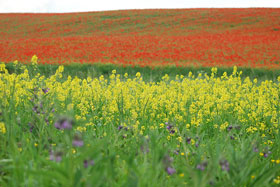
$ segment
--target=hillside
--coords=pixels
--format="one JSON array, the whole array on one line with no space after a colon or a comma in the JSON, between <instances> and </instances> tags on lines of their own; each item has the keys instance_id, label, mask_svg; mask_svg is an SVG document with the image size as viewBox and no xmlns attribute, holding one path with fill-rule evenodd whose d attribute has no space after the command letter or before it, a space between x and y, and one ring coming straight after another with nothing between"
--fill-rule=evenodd
<instances>
[{"instance_id":1,"label":"hillside","mask_svg":"<svg viewBox=\"0 0 280 187\"><path fill-rule=\"evenodd\" d=\"M181 66L191 65L206 66L230 66L235 65L242 66L280 68L280 9L253 9L203 9L137 10L112 11L79 13L53 14L0 14L0 61L8 62L16 60L27 62L34 53L40 58L39 63L69 63L73 62L88 63L94 63L98 62L105 63L140 65L168 65L173 64Z\"/></svg>"}]
</instances>

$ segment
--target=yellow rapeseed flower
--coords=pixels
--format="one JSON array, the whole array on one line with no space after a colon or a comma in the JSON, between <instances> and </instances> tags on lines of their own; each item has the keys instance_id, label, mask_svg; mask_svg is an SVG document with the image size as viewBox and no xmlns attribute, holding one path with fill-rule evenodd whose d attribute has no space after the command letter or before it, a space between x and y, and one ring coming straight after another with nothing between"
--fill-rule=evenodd
<instances>
[{"instance_id":1,"label":"yellow rapeseed flower","mask_svg":"<svg viewBox=\"0 0 280 187\"><path fill-rule=\"evenodd\" d=\"M33 55L31 59L32 66L33 65L37 65L38 64L37 60L38 62L38 57L35 55Z\"/></svg>"},{"instance_id":2,"label":"yellow rapeseed flower","mask_svg":"<svg viewBox=\"0 0 280 187\"><path fill-rule=\"evenodd\" d=\"M77 131L84 132L87 130L86 127L80 126L79 125L76 129Z\"/></svg>"},{"instance_id":3,"label":"yellow rapeseed flower","mask_svg":"<svg viewBox=\"0 0 280 187\"><path fill-rule=\"evenodd\" d=\"M280 176L279 176L272 181L276 184L280 184Z\"/></svg>"},{"instance_id":4,"label":"yellow rapeseed flower","mask_svg":"<svg viewBox=\"0 0 280 187\"><path fill-rule=\"evenodd\" d=\"M0 122L0 133L5 134L6 132L6 128L4 123L2 122Z\"/></svg>"}]
</instances>

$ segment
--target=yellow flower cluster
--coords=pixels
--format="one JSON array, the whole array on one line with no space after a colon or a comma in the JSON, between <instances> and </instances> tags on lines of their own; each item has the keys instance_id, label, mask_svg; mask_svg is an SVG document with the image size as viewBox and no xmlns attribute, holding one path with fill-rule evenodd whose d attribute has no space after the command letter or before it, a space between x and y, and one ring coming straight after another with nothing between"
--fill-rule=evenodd
<instances>
[{"instance_id":1,"label":"yellow flower cluster","mask_svg":"<svg viewBox=\"0 0 280 187\"><path fill-rule=\"evenodd\" d=\"M275 160L273 159L270 161L273 163L280 164L280 159Z\"/></svg>"},{"instance_id":2,"label":"yellow flower cluster","mask_svg":"<svg viewBox=\"0 0 280 187\"><path fill-rule=\"evenodd\" d=\"M0 73L7 73L7 71L5 67L6 67L4 63L0 64Z\"/></svg>"},{"instance_id":3,"label":"yellow flower cluster","mask_svg":"<svg viewBox=\"0 0 280 187\"><path fill-rule=\"evenodd\" d=\"M33 65L37 65L38 64L37 60L38 62L38 57L35 55L33 55L31 59L31 64ZM13 62L17 64L17 61Z\"/></svg>"},{"instance_id":4,"label":"yellow flower cluster","mask_svg":"<svg viewBox=\"0 0 280 187\"><path fill-rule=\"evenodd\" d=\"M2 122L0 122L0 133L5 134L6 132L6 128L4 123Z\"/></svg>"},{"instance_id":5,"label":"yellow flower cluster","mask_svg":"<svg viewBox=\"0 0 280 187\"><path fill-rule=\"evenodd\" d=\"M275 82L268 80L262 82L252 81L248 78L242 80L240 76L243 72L237 72L236 67L230 77L226 73L221 77L215 77L217 69L213 67L211 75L199 75L196 79L190 71L189 76L176 76L176 80L171 80L168 75L165 75L160 82L143 82L140 72L136 74L135 78L128 78L127 74L123 77L114 70L108 80L102 76L95 78L89 77L83 80L77 77L68 76L67 80L62 81L62 74L65 68L61 65L57 70L55 74L47 78L38 74L31 79L26 68L22 74L10 74L6 71L0 75L0 98L4 106L8 106L11 102L17 105L27 106L28 101L32 98L31 90L39 86L49 89L48 93L40 92L49 103L54 105L61 111L73 111L77 121L87 120L87 125L81 126L76 130L81 131L85 131L88 124L96 124L94 128L98 128L98 124L104 125L111 124L121 124L125 123L137 133L145 134L145 128L141 127L141 120L151 121L152 129L163 129L165 122L172 122L177 128L196 128L203 125L209 125L221 131L226 131L229 126L234 124L244 126L248 133L256 133L267 134L278 133L279 125L279 120L280 86L279 82ZM175 127L174 131L178 141L181 142L180 136ZM34 56L33 62L38 61Z\"/></svg>"},{"instance_id":6,"label":"yellow flower cluster","mask_svg":"<svg viewBox=\"0 0 280 187\"><path fill-rule=\"evenodd\" d=\"M276 184L280 184L280 176L279 176L272 181Z\"/></svg>"}]
</instances>

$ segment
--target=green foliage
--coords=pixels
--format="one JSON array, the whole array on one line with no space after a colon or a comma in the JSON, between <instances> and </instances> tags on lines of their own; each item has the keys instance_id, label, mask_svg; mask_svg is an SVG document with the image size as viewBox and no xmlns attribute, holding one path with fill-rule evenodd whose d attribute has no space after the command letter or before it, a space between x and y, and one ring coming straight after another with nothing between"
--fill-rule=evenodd
<instances>
[{"instance_id":1,"label":"green foliage","mask_svg":"<svg viewBox=\"0 0 280 187\"><path fill-rule=\"evenodd\" d=\"M190 71L196 76L200 73L205 74L203 73L211 74L211 67L196 67L192 66L184 67L169 66L161 67L157 66L152 68L147 66L146 67L132 66L125 66L110 64L103 64L99 63L93 64L86 64L72 63L64 66L64 77L67 78L69 74L71 76L76 76L82 79L85 79L89 76L94 78L102 75L106 78L111 74L112 70L115 70L122 75L126 73L131 77L134 77L137 72L141 73L144 81L156 82L161 81L161 79L165 74L169 75L170 79L174 80L177 75L182 75L187 76ZM270 80L275 81L280 74L280 70L276 69L266 69L252 68L248 68L238 67L239 71L242 71L242 77L244 78L248 77L252 80L256 78L260 81L266 80ZM47 77L54 74L59 65L40 65L40 63L37 67L39 72ZM227 67L219 67L217 73L218 77L222 76L225 71L228 75L232 73L233 68ZM16 69L13 63L7 63L7 68L10 73L19 73L20 71ZM30 71L33 72L31 66L27 66Z\"/></svg>"}]
</instances>

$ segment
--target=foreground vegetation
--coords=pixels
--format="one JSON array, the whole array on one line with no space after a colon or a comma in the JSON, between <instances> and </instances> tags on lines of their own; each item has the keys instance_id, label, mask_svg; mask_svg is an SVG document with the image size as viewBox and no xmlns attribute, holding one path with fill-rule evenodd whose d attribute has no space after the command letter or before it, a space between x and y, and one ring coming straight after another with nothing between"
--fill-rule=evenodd
<instances>
[{"instance_id":1,"label":"foreground vegetation","mask_svg":"<svg viewBox=\"0 0 280 187\"><path fill-rule=\"evenodd\" d=\"M162 80L162 77L168 74L170 80L175 80L177 75L181 75L188 76L190 71L196 77L200 74L204 75L206 73L210 75L212 67L190 66L179 67L173 66L160 66L150 67L148 66L144 67L127 65L127 66L112 64L107 63L107 64L98 63L92 64L87 64L72 63L64 65L64 71L61 80L66 80L69 75L73 77L77 76L82 79L87 79L87 77L98 78L102 75L108 79L112 72L112 70L116 70L120 75L120 79L123 79L123 75L127 73L129 78L134 78L137 72L141 73L142 81L149 82L158 82ZM243 72L242 73L241 79L248 77L252 80L256 78L260 81L269 80L276 81L280 74L280 69L256 68L251 68L239 67L238 70ZM59 64L36 64L36 72L33 71L34 67L27 65L26 67L29 71L29 75L33 78L35 74L39 73L43 76L48 77L54 74L59 66ZM7 63L6 68L10 74L14 73L18 74L23 72L20 66L14 64L21 64L16 61L13 63ZM220 78L225 72L229 75L232 73L233 69L232 67L219 67L215 75Z\"/></svg>"},{"instance_id":2,"label":"foreground vegetation","mask_svg":"<svg viewBox=\"0 0 280 187\"><path fill-rule=\"evenodd\" d=\"M280 136L279 131L280 109L280 77L261 81L256 78L247 78L235 67L230 74L217 75L218 69L212 68L210 73L200 72L174 76L165 75L158 81L143 81L144 74L138 73L129 76L123 68L121 75L114 69L108 77L100 76L96 78L89 76L83 79L68 72L68 76L64 76L64 66L59 66L54 74L43 75L38 72L43 68L37 65L37 58L33 56L31 65L26 66L16 62L12 65L8 65L9 73L5 65L1 63L0 86L0 186L7 186L182 186L267 186L280 184Z\"/></svg>"}]
</instances>

